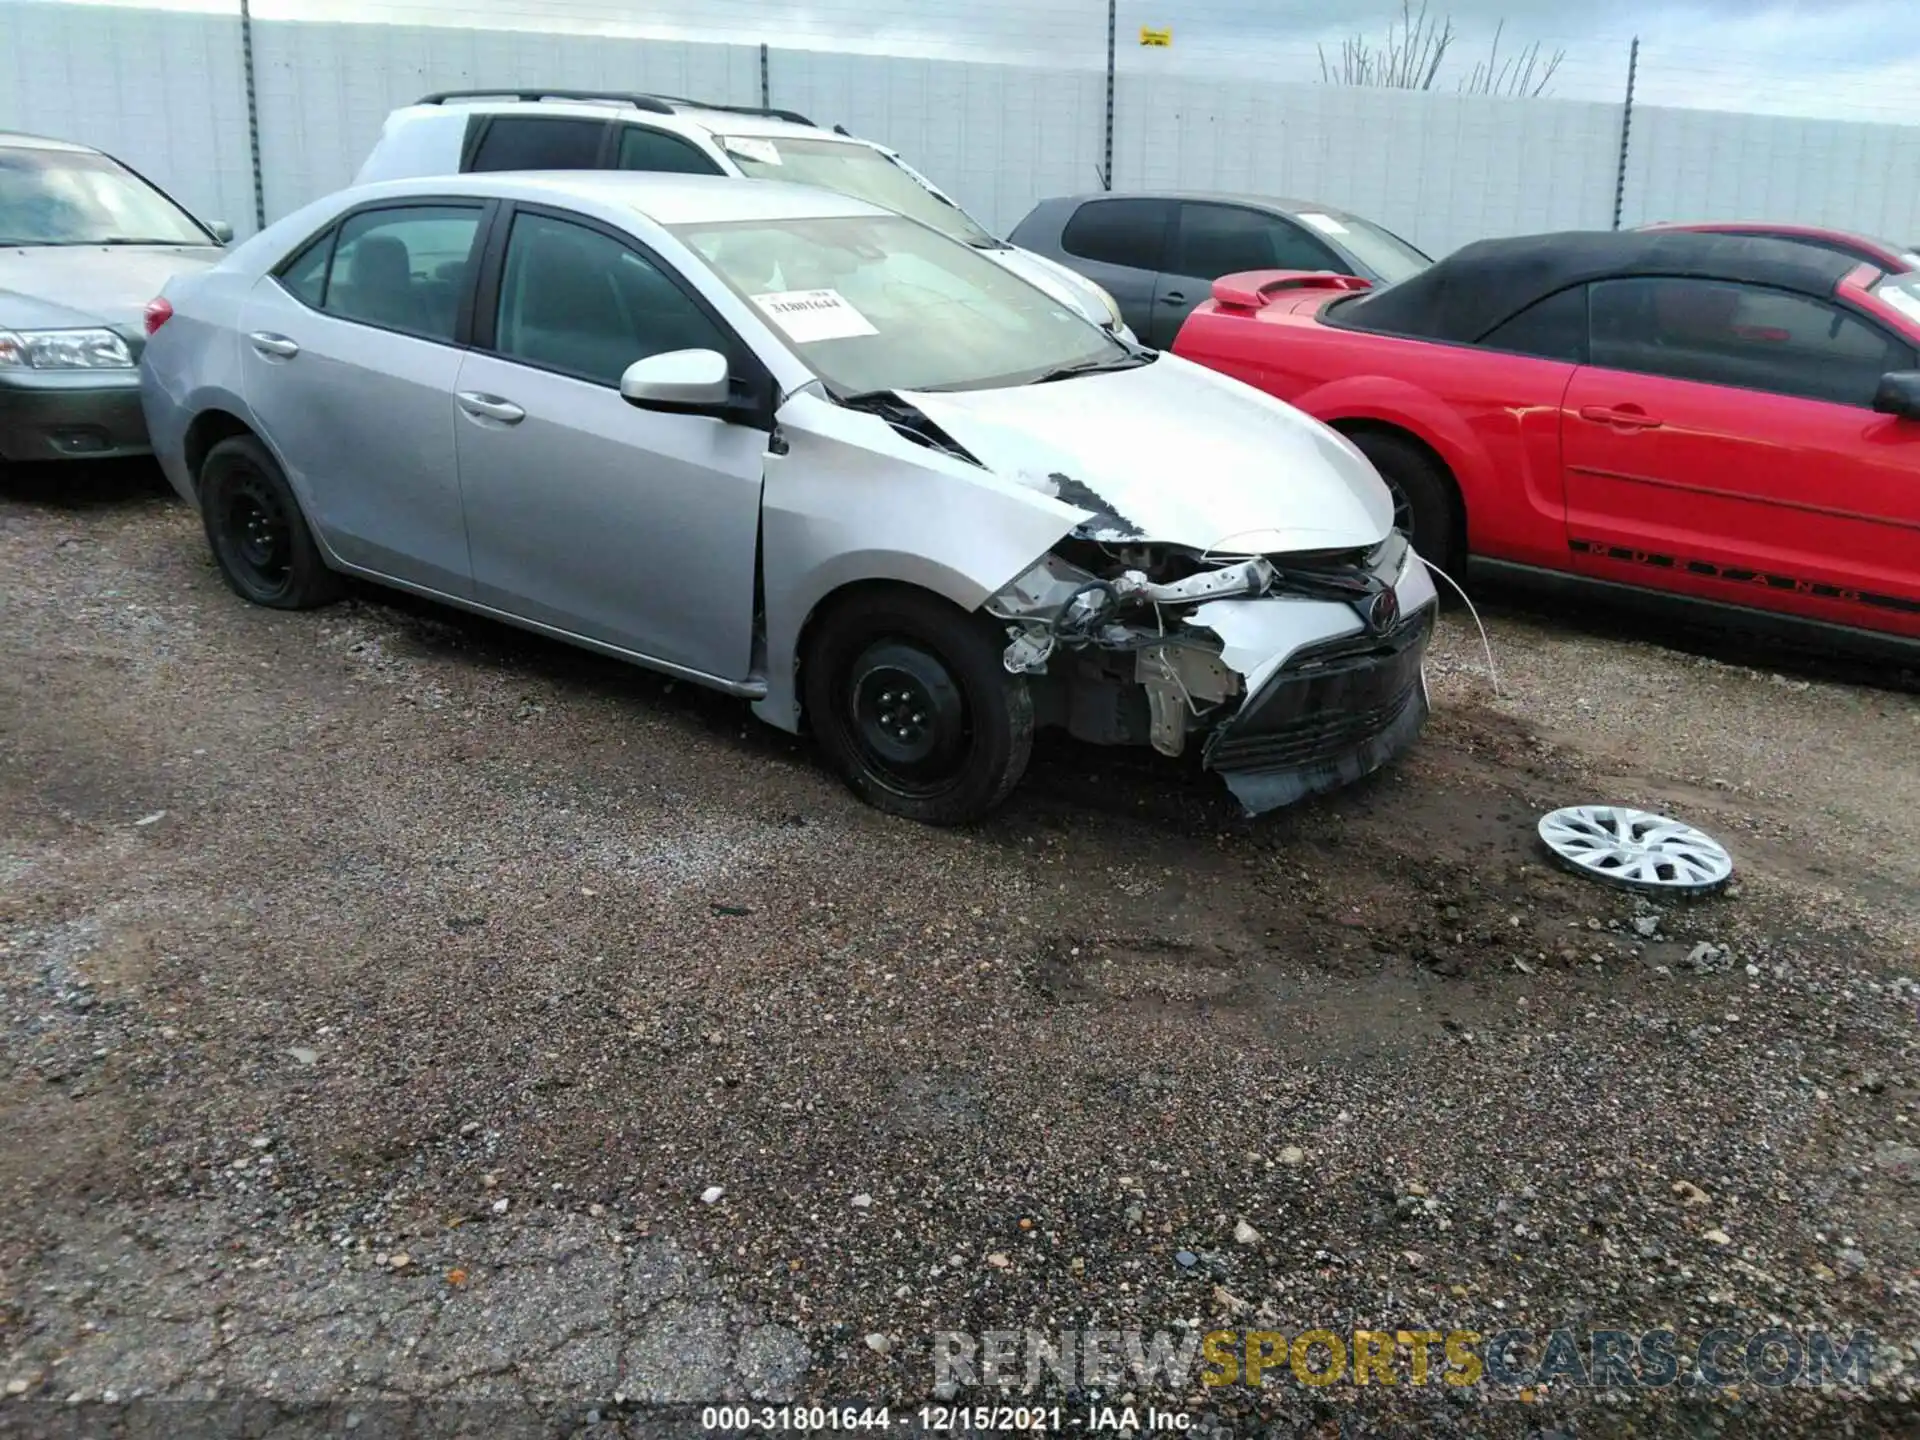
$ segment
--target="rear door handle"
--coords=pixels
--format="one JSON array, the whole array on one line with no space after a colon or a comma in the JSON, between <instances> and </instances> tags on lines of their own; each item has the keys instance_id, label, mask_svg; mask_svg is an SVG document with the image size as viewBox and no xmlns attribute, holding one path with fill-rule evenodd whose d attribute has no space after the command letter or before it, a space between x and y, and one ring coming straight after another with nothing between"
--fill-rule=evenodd
<instances>
[{"instance_id":1,"label":"rear door handle","mask_svg":"<svg viewBox=\"0 0 1920 1440\"><path fill-rule=\"evenodd\" d=\"M296 342L282 335L264 331L251 333L248 338L253 347L261 354L281 358L292 358L300 352L300 347Z\"/></svg>"},{"instance_id":2,"label":"rear door handle","mask_svg":"<svg viewBox=\"0 0 1920 1440\"><path fill-rule=\"evenodd\" d=\"M1660 427L1663 422L1637 409L1617 408L1602 406L1584 406L1578 412L1580 418L1596 423L1628 428L1650 429Z\"/></svg>"},{"instance_id":3,"label":"rear door handle","mask_svg":"<svg viewBox=\"0 0 1920 1440\"><path fill-rule=\"evenodd\" d=\"M461 408L471 415L494 420L509 425L518 423L525 418L524 408L499 397L477 392L457 392L456 399Z\"/></svg>"}]
</instances>

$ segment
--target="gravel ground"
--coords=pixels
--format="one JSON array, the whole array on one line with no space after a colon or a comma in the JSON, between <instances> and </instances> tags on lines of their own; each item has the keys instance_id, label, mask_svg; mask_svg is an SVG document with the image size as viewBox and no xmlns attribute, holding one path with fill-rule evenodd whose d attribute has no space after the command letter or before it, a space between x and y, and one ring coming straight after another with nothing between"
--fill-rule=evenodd
<instances>
[{"instance_id":1,"label":"gravel ground","mask_svg":"<svg viewBox=\"0 0 1920 1440\"><path fill-rule=\"evenodd\" d=\"M0 1383L0 1431L132 1423L111 1401L165 1396L176 1433L212 1399L488 1406L481 1429L607 1433L694 1424L677 1406L726 1398L891 1401L898 1416L935 1398L935 1330L1673 1329L1683 1378L1709 1330L1873 1330L1871 1380L1835 1389L1424 1386L1116 1387L1236 1435L1908 1434L1915 1429L1920 888L1920 697L1881 674L1773 669L1644 643L1565 614L1490 613L1497 697L1469 621L1448 615L1435 653L1433 726L1404 764L1347 794L1250 824L1206 776L1066 744L1047 745L1004 813L972 832L929 832L862 809L799 743L755 724L741 704L446 612L369 593L302 616L245 607L213 575L194 517L140 468L0 485ZM1588 798L1673 809L1727 841L1742 871L1726 896L1656 908L1544 866L1530 835L1539 811ZM1046 1381L1028 1399L1087 1404Z\"/></svg>"}]
</instances>

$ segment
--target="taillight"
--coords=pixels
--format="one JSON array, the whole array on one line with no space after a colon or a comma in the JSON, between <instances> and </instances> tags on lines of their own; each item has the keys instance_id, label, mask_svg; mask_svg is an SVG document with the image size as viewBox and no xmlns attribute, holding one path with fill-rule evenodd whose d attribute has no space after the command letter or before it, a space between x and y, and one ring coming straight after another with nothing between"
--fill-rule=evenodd
<instances>
[{"instance_id":1,"label":"taillight","mask_svg":"<svg viewBox=\"0 0 1920 1440\"><path fill-rule=\"evenodd\" d=\"M147 335L152 336L174 315L174 309L165 297L156 297L147 304L144 310L144 327Z\"/></svg>"}]
</instances>

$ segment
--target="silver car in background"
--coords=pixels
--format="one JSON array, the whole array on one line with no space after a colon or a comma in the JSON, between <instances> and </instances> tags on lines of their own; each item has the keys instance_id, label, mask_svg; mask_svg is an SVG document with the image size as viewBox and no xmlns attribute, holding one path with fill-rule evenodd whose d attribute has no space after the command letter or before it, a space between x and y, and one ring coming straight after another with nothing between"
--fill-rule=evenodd
<instances>
[{"instance_id":1,"label":"silver car in background","mask_svg":"<svg viewBox=\"0 0 1920 1440\"><path fill-rule=\"evenodd\" d=\"M241 596L284 609L324 603L347 574L371 578L746 697L769 724L812 733L858 794L883 809L932 823L963 823L993 808L1020 778L1037 726L1178 755L1196 745L1251 811L1283 804L1374 770L1413 741L1428 712L1421 666L1436 596L1425 568L1392 529L1389 493L1360 453L1331 429L1235 381L1125 342L968 247L881 207L812 187L714 178L561 173L448 177L359 187L304 208L240 247L211 272L171 283L144 358L146 412L165 473L201 513L218 566Z\"/></svg>"},{"instance_id":2,"label":"silver car in background","mask_svg":"<svg viewBox=\"0 0 1920 1440\"><path fill-rule=\"evenodd\" d=\"M229 233L224 226L204 225L144 178L100 151L61 140L0 132L0 461L101 459L140 454L148 449L139 400L137 360L144 336L142 309L172 275L214 264Z\"/></svg>"}]
</instances>

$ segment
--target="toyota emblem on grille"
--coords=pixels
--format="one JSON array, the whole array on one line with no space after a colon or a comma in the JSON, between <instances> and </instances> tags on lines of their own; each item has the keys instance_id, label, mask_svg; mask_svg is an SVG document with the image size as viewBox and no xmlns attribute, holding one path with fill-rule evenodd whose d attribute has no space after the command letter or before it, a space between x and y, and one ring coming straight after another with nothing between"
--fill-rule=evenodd
<instances>
[{"instance_id":1,"label":"toyota emblem on grille","mask_svg":"<svg viewBox=\"0 0 1920 1440\"><path fill-rule=\"evenodd\" d=\"M1393 589L1385 588L1375 597L1368 608L1365 618L1370 627L1377 632L1383 633L1391 629L1399 617L1398 597Z\"/></svg>"}]
</instances>

